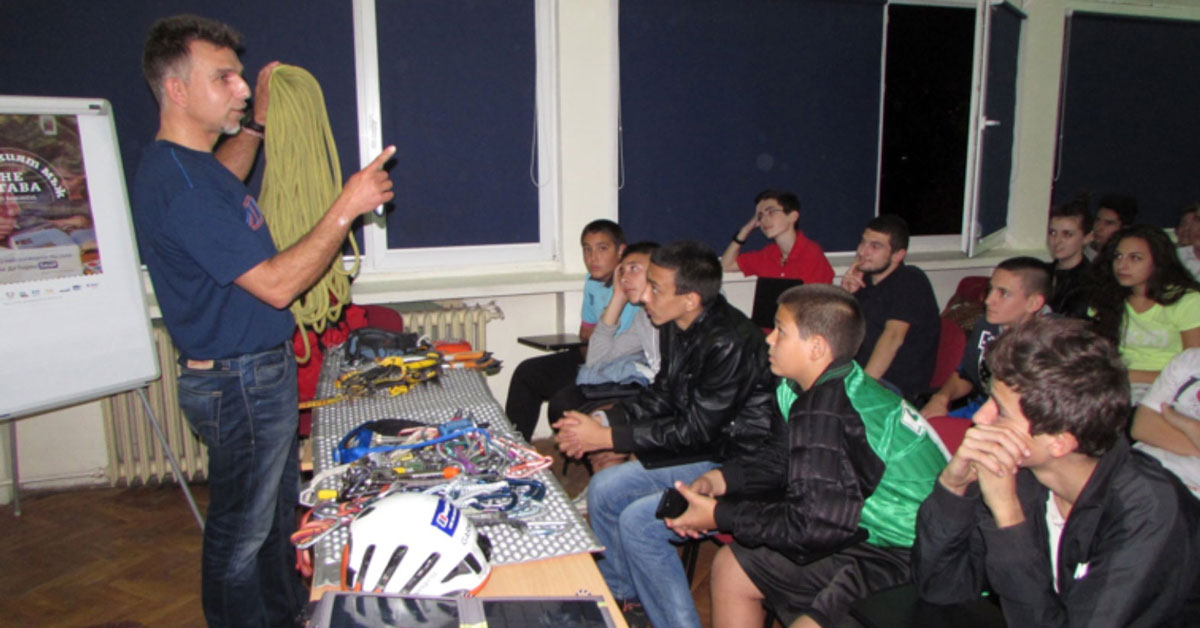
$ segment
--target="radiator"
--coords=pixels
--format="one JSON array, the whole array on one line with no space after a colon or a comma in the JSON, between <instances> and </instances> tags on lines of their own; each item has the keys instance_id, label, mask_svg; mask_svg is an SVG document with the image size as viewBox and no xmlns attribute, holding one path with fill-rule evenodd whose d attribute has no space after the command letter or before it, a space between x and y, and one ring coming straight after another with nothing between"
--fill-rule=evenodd
<instances>
[{"instance_id":1,"label":"radiator","mask_svg":"<svg viewBox=\"0 0 1200 628\"><path fill-rule=\"evenodd\" d=\"M108 455L107 477L111 486L125 486L174 481L169 461L163 453L136 392L127 392L105 398L102 404ZM165 433L169 445L180 465L182 473L190 480L202 479L207 467L207 454L204 446L191 430L178 405L176 385L178 371L176 350L160 322L152 326L162 377L149 385L147 392L148 400ZM486 325L491 320L503 318L503 313L493 301L485 305L457 305L426 310L400 311L407 331L417 332L434 340L467 340L475 349L486 350Z\"/></svg>"},{"instance_id":2,"label":"radiator","mask_svg":"<svg viewBox=\"0 0 1200 628\"><path fill-rule=\"evenodd\" d=\"M163 452L136 391L106 397L102 404L108 455L107 477L112 486L125 486L174 480L169 461ZM179 408L176 387L178 374L177 353L165 329L159 322L152 327L162 376L148 386L147 398L184 475L190 480L202 478L207 466L207 457L205 447L190 429Z\"/></svg>"},{"instance_id":3,"label":"radiator","mask_svg":"<svg viewBox=\"0 0 1200 628\"><path fill-rule=\"evenodd\" d=\"M405 311L401 308L400 313L404 319L405 331L416 332L433 340L467 340L475 350L486 350L486 326L490 320L503 319L503 313L494 301L484 305L459 305L437 309Z\"/></svg>"}]
</instances>

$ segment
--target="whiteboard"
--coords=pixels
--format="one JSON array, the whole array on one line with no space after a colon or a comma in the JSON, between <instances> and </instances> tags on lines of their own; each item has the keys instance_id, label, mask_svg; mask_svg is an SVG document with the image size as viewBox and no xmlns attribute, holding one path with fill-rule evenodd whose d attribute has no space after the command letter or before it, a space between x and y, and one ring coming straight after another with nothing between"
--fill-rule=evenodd
<instances>
[{"instance_id":1,"label":"whiteboard","mask_svg":"<svg viewBox=\"0 0 1200 628\"><path fill-rule=\"evenodd\" d=\"M0 221L0 265L0 420L12 419L136 388L160 377L111 107L104 99L20 97L0 96Z\"/></svg>"}]
</instances>

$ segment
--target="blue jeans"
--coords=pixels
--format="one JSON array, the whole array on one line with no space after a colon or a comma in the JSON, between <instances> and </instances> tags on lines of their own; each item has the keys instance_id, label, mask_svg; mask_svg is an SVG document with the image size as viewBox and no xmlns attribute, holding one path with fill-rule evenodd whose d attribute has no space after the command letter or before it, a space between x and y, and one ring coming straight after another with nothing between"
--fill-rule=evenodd
<instances>
[{"instance_id":1,"label":"blue jeans","mask_svg":"<svg viewBox=\"0 0 1200 628\"><path fill-rule=\"evenodd\" d=\"M983 405L983 401L976 400L969 402L965 405L957 409L948 412L946 416L971 420L974 415Z\"/></svg>"},{"instance_id":2,"label":"blue jeans","mask_svg":"<svg viewBox=\"0 0 1200 628\"><path fill-rule=\"evenodd\" d=\"M188 420L208 448L210 497L204 534L202 562L202 604L209 627L241 626L289 626L308 597L294 567L295 554L289 538L294 529L299 490L297 385L296 366L290 347L281 344L277 349L216 361L210 370L183 368L178 385L180 404Z\"/></svg>"},{"instance_id":3,"label":"blue jeans","mask_svg":"<svg viewBox=\"0 0 1200 628\"><path fill-rule=\"evenodd\" d=\"M654 515L662 493L677 480L689 483L701 474L718 466L712 462L701 462L646 470L637 460L601 470L592 478L587 491L588 512L593 530L605 548L603 558L597 564L615 598L638 598L653 625L674 628L700 625L683 565L672 542L683 540Z\"/></svg>"}]
</instances>

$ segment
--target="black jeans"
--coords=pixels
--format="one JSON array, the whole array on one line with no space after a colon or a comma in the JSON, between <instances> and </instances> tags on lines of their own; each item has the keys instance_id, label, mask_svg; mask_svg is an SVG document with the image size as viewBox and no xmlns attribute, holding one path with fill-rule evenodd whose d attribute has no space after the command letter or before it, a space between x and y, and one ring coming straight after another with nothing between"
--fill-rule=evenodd
<instances>
[{"instance_id":1,"label":"black jeans","mask_svg":"<svg viewBox=\"0 0 1200 628\"><path fill-rule=\"evenodd\" d=\"M527 359L518 364L511 380L505 405L505 411L508 418L524 438L529 441L537 425L542 403L548 401L562 389L573 386L578 368L584 362L583 353L576 348L565 351ZM551 422L557 420L558 416L550 416Z\"/></svg>"}]
</instances>

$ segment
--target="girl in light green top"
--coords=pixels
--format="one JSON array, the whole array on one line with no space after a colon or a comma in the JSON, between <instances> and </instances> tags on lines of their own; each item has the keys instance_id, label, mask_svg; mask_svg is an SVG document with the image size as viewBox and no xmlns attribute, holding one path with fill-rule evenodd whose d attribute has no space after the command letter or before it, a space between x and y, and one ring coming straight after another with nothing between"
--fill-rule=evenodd
<instances>
[{"instance_id":1,"label":"girl in light green top","mask_svg":"<svg viewBox=\"0 0 1200 628\"><path fill-rule=\"evenodd\" d=\"M1178 259L1174 246L1161 228L1145 225L1134 225L1117 232L1106 245L1095 267L1097 271L1089 313L1095 319L1098 332L1118 343L1122 356L1128 367L1132 384L1150 384L1170 359L1184 349L1200 346L1200 286Z\"/></svg>"}]
</instances>

